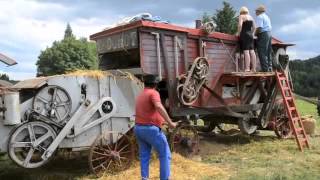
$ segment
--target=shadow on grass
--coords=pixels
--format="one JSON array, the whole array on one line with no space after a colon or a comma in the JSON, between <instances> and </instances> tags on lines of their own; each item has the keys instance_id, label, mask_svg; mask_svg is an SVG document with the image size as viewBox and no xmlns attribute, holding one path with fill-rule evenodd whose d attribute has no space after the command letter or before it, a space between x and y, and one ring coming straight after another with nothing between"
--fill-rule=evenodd
<instances>
[{"instance_id":1,"label":"shadow on grass","mask_svg":"<svg viewBox=\"0 0 320 180\"><path fill-rule=\"evenodd\" d=\"M7 156L0 157L0 179L3 180L61 180L69 180L78 179L84 176L89 174L88 167L87 158L83 157L68 159L58 157L53 160L43 167L36 169L28 169L22 168L14 164Z\"/></svg>"},{"instance_id":2,"label":"shadow on grass","mask_svg":"<svg viewBox=\"0 0 320 180\"><path fill-rule=\"evenodd\" d=\"M269 135L265 135L265 133L257 135L245 135L238 133L240 134L232 135L227 135L219 133L215 134L216 133L200 133L201 137L201 140L203 140L221 144L228 145L242 145L251 143L254 141L261 142L265 142L278 140L279 139L275 136Z\"/></svg>"}]
</instances>

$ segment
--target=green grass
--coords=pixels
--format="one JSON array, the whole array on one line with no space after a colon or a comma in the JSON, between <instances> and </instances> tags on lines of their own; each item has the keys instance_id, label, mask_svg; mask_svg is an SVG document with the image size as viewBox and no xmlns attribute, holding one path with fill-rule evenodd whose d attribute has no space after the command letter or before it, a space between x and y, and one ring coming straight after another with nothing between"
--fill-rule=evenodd
<instances>
[{"instance_id":1,"label":"green grass","mask_svg":"<svg viewBox=\"0 0 320 180\"><path fill-rule=\"evenodd\" d=\"M297 107L300 114L301 115L311 115L317 120L317 124L319 128L320 126L320 117L319 117L317 112L316 105L312 104L302 100L298 99L297 98L296 103Z\"/></svg>"},{"instance_id":2,"label":"green grass","mask_svg":"<svg viewBox=\"0 0 320 180\"><path fill-rule=\"evenodd\" d=\"M314 137L310 138L312 148L300 153L294 140L295 139L280 140L269 133L262 132L260 136L250 137L249 142L251 143L234 145L234 146L226 151L216 154L203 157L204 162L209 163L215 166L219 166L228 169L230 176L223 179L238 180L290 180L288 179L298 180L302 179L307 180L316 180L320 179L320 137ZM320 127L320 121L316 111L316 106L301 100L297 100L297 106L301 115L313 115L317 120L317 126ZM237 138L242 139L248 137L239 135Z\"/></svg>"}]
</instances>

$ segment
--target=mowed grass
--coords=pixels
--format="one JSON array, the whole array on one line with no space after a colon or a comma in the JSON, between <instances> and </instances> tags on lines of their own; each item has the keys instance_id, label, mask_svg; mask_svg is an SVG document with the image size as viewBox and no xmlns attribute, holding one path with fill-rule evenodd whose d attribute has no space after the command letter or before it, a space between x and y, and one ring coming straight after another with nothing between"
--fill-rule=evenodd
<instances>
[{"instance_id":1,"label":"mowed grass","mask_svg":"<svg viewBox=\"0 0 320 180\"><path fill-rule=\"evenodd\" d=\"M229 169L229 177L216 177L216 179L245 180L285 180L289 179L298 180L320 180L320 140L319 136L309 138L311 143L311 148L301 152L298 149L294 139L279 140L271 132L261 132L260 136L248 137L239 135L239 136L235 138L244 139L248 138L249 143L233 145L230 149L216 154L203 157L203 161L207 163ZM313 115L317 120L317 126L320 127L320 121L316 111L316 106L301 100L297 100L296 102L301 115ZM319 134L319 128L316 134Z\"/></svg>"}]
</instances>

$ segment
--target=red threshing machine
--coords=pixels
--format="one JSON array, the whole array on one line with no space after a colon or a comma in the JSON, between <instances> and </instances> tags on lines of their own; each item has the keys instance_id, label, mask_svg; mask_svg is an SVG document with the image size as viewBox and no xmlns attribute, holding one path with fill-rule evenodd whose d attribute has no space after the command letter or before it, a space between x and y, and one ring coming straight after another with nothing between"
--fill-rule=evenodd
<instances>
[{"instance_id":1,"label":"red threshing machine","mask_svg":"<svg viewBox=\"0 0 320 180\"><path fill-rule=\"evenodd\" d=\"M291 134L292 130L288 116L284 108L285 101L277 101L277 95L281 89L277 88L277 79L276 70L283 72L288 66L289 58L286 54L287 47L294 45L285 43L277 39L272 38L273 60L274 72L242 72L243 62L238 54L238 40L237 36L216 32L208 32L206 26L193 29L170 24L140 20L138 21L104 30L90 36L91 40L96 40L101 70L119 69L133 73L139 78L144 74L157 74L161 80L158 87L163 103L170 113L171 117L176 120L186 119L186 123L202 119L205 125L200 127L195 123L189 123L181 126L172 133L171 144L175 149L182 147L188 153L197 151L199 141L197 131L211 131L216 127L221 127L221 124L237 124L243 133L252 134L258 129L273 129L279 137L285 138ZM260 71L260 64L257 60L257 70Z\"/></svg>"}]
</instances>

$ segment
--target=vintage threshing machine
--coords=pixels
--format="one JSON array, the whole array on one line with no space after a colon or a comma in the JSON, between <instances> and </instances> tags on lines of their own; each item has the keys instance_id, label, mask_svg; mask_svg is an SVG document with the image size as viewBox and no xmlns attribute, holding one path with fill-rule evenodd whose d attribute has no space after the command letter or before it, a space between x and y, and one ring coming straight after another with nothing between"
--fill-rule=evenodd
<instances>
[{"instance_id":1,"label":"vintage threshing machine","mask_svg":"<svg viewBox=\"0 0 320 180\"><path fill-rule=\"evenodd\" d=\"M161 81L158 87L164 104L175 121L184 120L182 124L172 132L170 139L172 148L180 153L189 155L197 152L199 143L198 131L211 131L222 124L237 124L243 133L252 134L258 129L267 129L271 123L279 137L287 137L291 132L287 116L280 104L273 107L276 101L277 93L276 84L277 76L276 72L241 72L242 60L237 56L238 46L238 41L236 36L213 32L209 23L202 28L192 29L169 24L147 21L137 21L128 24L119 26L94 34L90 38L96 41L101 69L107 71L96 73L83 73L43 77L22 81L12 87L1 89L0 114L0 152L7 152L10 158L18 165L25 168L37 168L47 163L53 156L57 149L66 149L74 151L89 150L89 164L92 171L98 174L105 172L111 173L116 172L128 166L134 157L134 146L128 134L134 125L134 115L135 97L142 90L143 86L139 79L144 74L153 74L158 75ZM286 68L288 57L285 53L287 45L276 39L272 39L275 68ZM190 123L199 119L204 120L204 126L198 127L196 123Z\"/></svg>"},{"instance_id":2,"label":"vintage threshing machine","mask_svg":"<svg viewBox=\"0 0 320 180\"><path fill-rule=\"evenodd\" d=\"M90 150L89 157L89 164L92 171L98 174L101 172L115 172L128 166L134 157L134 145L130 137L126 135L134 124L134 107L136 94L141 91L143 84L130 74L117 71L109 72L89 72L38 78L22 81L12 87L1 89L1 114L0 133L1 137L0 144L0 152L7 152L10 158L18 165L25 168L36 168L44 165L53 157L57 149L66 149L74 151Z\"/></svg>"},{"instance_id":3,"label":"vintage threshing machine","mask_svg":"<svg viewBox=\"0 0 320 180\"><path fill-rule=\"evenodd\" d=\"M200 118L204 121L205 126L199 127L188 123L177 128L173 133L170 139L172 148L190 154L197 152L198 142L197 131L212 131L216 126L220 127L221 123L237 124L243 133L252 134L258 129L266 129L272 120L273 124L277 123L275 130L280 137L287 137L291 132L284 110L273 108L277 94L275 72L242 72L243 63L239 54L238 40L237 36L214 32L212 24L205 24L194 29L163 23L141 20L128 24L108 29L90 36L91 40L96 40L100 63L100 68L104 70L119 69L130 72L139 77L144 74L155 74L162 80L158 86L163 102L174 120L196 120ZM273 38L272 43L274 67L286 69L289 60L285 49L293 44L287 44ZM276 120L286 121L279 125ZM256 69L260 70L259 62Z\"/></svg>"}]
</instances>

